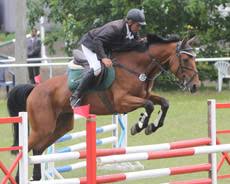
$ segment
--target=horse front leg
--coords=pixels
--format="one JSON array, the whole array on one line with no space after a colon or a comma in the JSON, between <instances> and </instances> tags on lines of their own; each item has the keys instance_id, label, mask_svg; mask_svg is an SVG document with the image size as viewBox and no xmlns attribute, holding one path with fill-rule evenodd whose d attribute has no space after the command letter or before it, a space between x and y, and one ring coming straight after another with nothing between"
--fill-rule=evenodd
<instances>
[{"instance_id":1,"label":"horse front leg","mask_svg":"<svg viewBox=\"0 0 230 184\"><path fill-rule=\"evenodd\" d=\"M138 108L143 107L145 108L146 112L142 113L140 117L138 122L134 124L131 128L131 135L134 135L140 132L145 128L148 126L148 122L152 112L153 112L154 108L153 103L151 100L138 97L130 95L121 95L123 96L116 97L114 101L115 103L115 108L116 112L124 113L125 112L127 113L132 111Z\"/></svg>"},{"instance_id":2,"label":"horse front leg","mask_svg":"<svg viewBox=\"0 0 230 184\"><path fill-rule=\"evenodd\" d=\"M134 135L140 132L148 126L149 119L154 109L153 103L151 100L138 97L129 95L125 95L124 97L118 99L120 99L121 100L116 100L116 107L118 107L118 112L129 112L141 107L143 107L145 108L145 112L143 113L141 113L140 117L137 123L134 124L131 128L131 135Z\"/></svg>"},{"instance_id":3,"label":"horse front leg","mask_svg":"<svg viewBox=\"0 0 230 184\"><path fill-rule=\"evenodd\" d=\"M140 118L139 118L138 122L131 127L131 135L134 135L140 132L148 126L148 123L151 115L154 109L154 106L152 102L153 101L147 100L146 99L143 107L145 108L145 112L140 114Z\"/></svg>"},{"instance_id":4,"label":"horse front leg","mask_svg":"<svg viewBox=\"0 0 230 184\"><path fill-rule=\"evenodd\" d=\"M158 112L158 116L154 122L149 124L145 130L145 134L148 135L152 134L154 132L159 128L163 126L164 122L169 106L168 100L165 99L165 98L155 95L151 93L150 98L149 96L149 100L151 100L152 101L154 105L159 105L161 106L161 110Z\"/></svg>"}]
</instances>

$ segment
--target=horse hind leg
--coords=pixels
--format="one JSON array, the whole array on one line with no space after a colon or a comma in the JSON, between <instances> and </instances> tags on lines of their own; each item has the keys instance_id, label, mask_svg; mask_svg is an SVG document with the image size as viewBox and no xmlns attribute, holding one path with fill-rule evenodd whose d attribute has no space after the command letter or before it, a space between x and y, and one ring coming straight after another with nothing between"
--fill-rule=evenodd
<instances>
[{"instance_id":1,"label":"horse hind leg","mask_svg":"<svg viewBox=\"0 0 230 184\"><path fill-rule=\"evenodd\" d=\"M28 151L29 153L31 149L33 149L33 147L38 141L42 141L42 137L40 136L39 135L37 131L35 131L31 130L28 140ZM34 175L37 175L34 177L38 179L36 180L40 180L41 178L41 173L40 176L38 171L40 167L38 164L34 164L37 165L33 167L36 167L37 172L38 173ZM19 184L19 172L23 172L24 171L20 171L18 166L17 172L15 178L16 182ZM40 155L39 153L41 152L35 151L33 150L33 155ZM33 172L34 174L34 171Z\"/></svg>"},{"instance_id":2,"label":"horse hind leg","mask_svg":"<svg viewBox=\"0 0 230 184\"><path fill-rule=\"evenodd\" d=\"M65 113L67 114L60 115L56 122L53 116L53 118L50 117L49 120L43 121L44 123L49 122L49 126L48 128L47 124L42 124L40 123L41 128L36 127L38 128L34 131L31 125L31 132L29 136L29 138L28 145L29 143L28 151L33 150L33 155L41 155L46 148L67 132L73 129L73 114L71 113ZM40 180L41 178L41 168L40 164L34 164L33 173L33 177L32 175L33 180ZM18 170L15 178L18 184L19 184L19 172L22 172ZM46 130L42 129L42 127L46 127Z\"/></svg>"},{"instance_id":3,"label":"horse hind leg","mask_svg":"<svg viewBox=\"0 0 230 184\"><path fill-rule=\"evenodd\" d=\"M139 118L138 122L131 127L131 135L134 135L140 132L148 126L148 123L151 115L154 109L154 106L152 102L153 101L147 100L144 106L145 110L146 110L145 112L140 114L140 118Z\"/></svg>"},{"instance_id":4,"label":"horse hind leg","mask_svg":"<svg viewBox=\"0 0 230 184\"><path fill-rule=\"evenodd\" d=\"M45 139L34 146L33 151L33 155L40 155L44 152L46 148L53 144L57 139L61 137L69 131L73 129L73 114L71 113L66 113L61 115L60 115L57 121L57 125L54 131ZM41 164L34 164L33 175L33 180L40 180L41 178Z\"/></svg>"}]
</instances>

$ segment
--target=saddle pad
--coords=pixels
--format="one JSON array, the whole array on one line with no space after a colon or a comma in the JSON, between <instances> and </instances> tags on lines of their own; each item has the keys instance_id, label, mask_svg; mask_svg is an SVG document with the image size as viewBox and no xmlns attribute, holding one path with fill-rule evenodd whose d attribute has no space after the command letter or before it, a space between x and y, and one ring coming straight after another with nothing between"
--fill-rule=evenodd
<instances>
[{"instance_id":1,"label":"saddle pad","mask_svg":"<svg viewBox=\"0 0 230 184\"><path fill-rule=\"evenodd\" d=\"M112 83L115 79L115 71L113 67L109 68L106 68L105 71L103 79L100 84L96 86L92 86L92 88L85 91L86 92L101 91L109 88L112 84ZM67 72L68 78L68 86L71 92L73 93L77 88L83 76L86 69L82 68L73 69L69 68L68 69L68 74Z\"/></svg>"}]
</instances>

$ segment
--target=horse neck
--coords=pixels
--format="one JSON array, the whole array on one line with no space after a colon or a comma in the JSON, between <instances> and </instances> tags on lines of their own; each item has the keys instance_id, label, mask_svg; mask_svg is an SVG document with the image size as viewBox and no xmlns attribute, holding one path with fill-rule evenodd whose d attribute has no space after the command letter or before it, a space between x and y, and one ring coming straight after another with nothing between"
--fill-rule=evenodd
<instances>
[{"instance_id":1,"label":"horse neck","mask_svg":"<svg viewBox=\"0 0 230 184\"><path fill-rule=\"evenodd\" d=\"M118 62L127 67L136 71L142 71L146 68L147 68L151 61L151 59L150 59L147 51L143 52L131 51L133 52L122 53L118 53L114 55Z\"/></svg>"},{"instance_id":2,"label":"horse neck","mask_svg":"<svg viewBox=\"0 0 230 184\"><path fill-rule=\"evenodd\" d=\"M151 54L152 58L155 58L160 64L164 64L170 61L171 59L171 57L175 56L176 52L176 47L177 43L175 42L171 42L173 43L163 43L155 44L151 46L150 47L148 52Z\"/></svg>"}]
</instances>

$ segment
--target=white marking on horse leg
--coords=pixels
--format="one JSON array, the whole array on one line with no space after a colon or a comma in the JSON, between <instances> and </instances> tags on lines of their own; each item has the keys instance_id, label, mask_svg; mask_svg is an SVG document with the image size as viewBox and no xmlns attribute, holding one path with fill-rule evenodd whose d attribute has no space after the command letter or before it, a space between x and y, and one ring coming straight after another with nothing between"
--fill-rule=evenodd
<instances>
[{"instance_id":1,"label":"white marking on horse leg","mask_svg":"<svg viewBox=\"0 0 230 184\"><path fill-rule=\"evenodd\" d=\"M140 118L138 122L138 126L140 129L143 128L144 123L145 119L149 116L148 115L145 111L142 116Z\"/></svg>"},{"instance_id":2,"label":"white marking on horse leg","mask_svg":"<svg viewBox=\"0 0 230 184\"><path fill-rule=\"evenodd\" d=\"M158 117L157 118L154 122L153 124L157 127L161 118L163 113L161 109L158 113Z\"/></svg>"}]
</instances>

